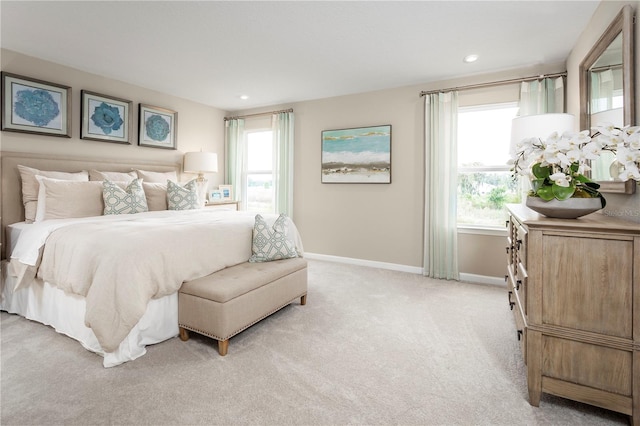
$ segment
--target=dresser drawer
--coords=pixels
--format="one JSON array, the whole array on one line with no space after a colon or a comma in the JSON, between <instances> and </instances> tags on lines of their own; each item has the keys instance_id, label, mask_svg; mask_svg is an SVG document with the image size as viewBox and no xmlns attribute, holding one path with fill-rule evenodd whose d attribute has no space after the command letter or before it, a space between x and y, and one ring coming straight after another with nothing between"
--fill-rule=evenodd
<instances>
[{"instance_id":1,"label":"dresser drawer","mask_svg":"<svg viewBox=\"0 0 640 426\"><path fill-rule=\"evenodd\" d=\"M516 235L514 245L516 249L517 257L517 262L521 263L526 269L527 266L527 248L528 244L527 239L528 233L526 229L520 224L516 229Z\"/></svg>"},{"instance_id":2,"label":"dresser drawer","mask_svg":"<svg viewBox=\"0 0 640 426\"><path fill-rule=\"evenodd\" d=\"M525 317L527 316L528 312L527 302L528 298L528 275L526 270L523 264L519 262L518 264L514 266L515 270L514 279L515 277L514 286L515 290L521 303L522 310Z\"/></svg>"},{"instance_id":3,"label":"dresser drawer","mask_svg":"<svg viewBox=\"0 0 640 426\"><path fill-rule=\"evenodd\" d=\"M515 337L519 342L521 353L525 364L527 363L526 350L526 340L527 336L526 321L521 310L520 302L515 294L512 294L511 297L513 302L515 302L513 306L513 313L515 321L516 333Z\"/></svg>"},{"instance_id":4,"label":"dresser drawer","mask_svg":"<svg viewBox=\"0 0 640 426\"><path fill-rule=\"evenodd\" d=\"M633 359L632 352L594 344L549 336L543 336L542 361L542 375L548 377L620 395L628 396L632 395Z\"/></svg>"}]
</instances>

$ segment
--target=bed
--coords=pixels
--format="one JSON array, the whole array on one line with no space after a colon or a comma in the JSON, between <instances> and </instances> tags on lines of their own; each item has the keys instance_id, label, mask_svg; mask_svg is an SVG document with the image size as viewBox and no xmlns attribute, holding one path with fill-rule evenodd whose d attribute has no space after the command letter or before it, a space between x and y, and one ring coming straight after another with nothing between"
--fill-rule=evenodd
<instances>
[{"instance_id":1,"label":"bed","mask_svg":"<svg viewBox=\"0 0 640 426\"><path fill-rule=\"evenodd\" d=\"M45 216L39 208L36 212L43 215L33 223L26 223L21 173L25 167L43 171L76 172L88 169L127 174L137 170L159 175L174 173L179 178L180 164L113 162L2 152L1 168L2 257L0 309L51 326L57 331L79 341L84 348L103 356L104 367L112 367L145 355L147 345L159 343L178 335L177 291L182 283L246 261L251 256L252 234L255 214L209 209L177 211L156 208L152 211L130 214L96 215L87 212L83 217ZM77 188L93 191L86 197L94 197L97 185L102 187L102 183L73 183L52 178L38 178L41 190L47 192L46 215L55 212L55 198L48 193L62 187L66 197ZM298 253L302 255L302 244L294 224L288 221L288 233ZM34 211L27 211L28 222Z\"/></svg>"}]
</instances>

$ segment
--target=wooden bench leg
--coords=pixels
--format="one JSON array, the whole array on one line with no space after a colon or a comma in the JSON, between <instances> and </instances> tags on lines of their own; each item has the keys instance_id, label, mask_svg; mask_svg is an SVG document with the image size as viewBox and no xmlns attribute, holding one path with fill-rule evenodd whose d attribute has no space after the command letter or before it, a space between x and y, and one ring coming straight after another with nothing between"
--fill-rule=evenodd
<instances>
[{"instance_id":1,"label":"wooden bench leg","mask_svg":"<svg viewBox=\"0 0 640 426\"><path fill-rule=\"evenodd\" d=\"M179 327L179 336L182 341L186 341L189 340L189 335L188 330L182 327Z\"/></svg>"},{"instance_id":2,"label":"wooden bench leg","mask_svg":"<svg viewBox=\"0 0 640 426\"><path fill-rule=\"evenodd\" d=\"M306 293L305 295L301 296L300 303L302 305L306 305L307 297Z\"/></svg>"},{"instance_id":3,"label":"wooden bench leg","mask_svg":"<svg viewBox=\"0 0 640 426\"><path fill-rule=\"evenodd\" d=\"M219 340L218 343L218 349L220 356L224 356L227 354L229 342L229 339L225 340Z\"/></svg>"}]
</instances>

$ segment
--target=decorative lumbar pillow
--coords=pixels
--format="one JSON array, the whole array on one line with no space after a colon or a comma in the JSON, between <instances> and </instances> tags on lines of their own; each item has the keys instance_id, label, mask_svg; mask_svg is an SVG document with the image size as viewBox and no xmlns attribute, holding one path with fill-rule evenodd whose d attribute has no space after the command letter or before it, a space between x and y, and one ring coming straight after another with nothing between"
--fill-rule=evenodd
<instances>
[{"instance_id":1,"label":"decorative lumbar pillow","mask_svg":"<svg viewBox=\"0 0 640 426\"><path fill-rule=\"evenodd\" d=\"M28 223L34 222L36 214L39 189L39 184L36 178L36 175L54 179L76 181L88 181L88 172L84 171L75 173L52 171L43 171L26 166L18 165L17 167L20 173L22 184L22 199L25 210L25 221Z\"/></svg>"},{"instance_id":2,"label":"decorative lumbar pillow","mask_svg":"<svg viewBox=\"0 0 640 426\"><path fill-rule=\"evenodd\" d=\"M135 171L127 172L113 172L107 171L89 170L89 181L100 181L109 180L112 182L124 182L129 183L138 177Z\"/></svg>"},{"instance_id":3,"label":"decorative lumbar pillow","mask_svg":"<svg viewBox=\"0 0 640 426\"><path fill-rule=\"evenodd\" d=\"M136 169L137 177L148 183L164 183L168 180L175 182L179 181L177 178L177 174L175 171L163 172L158 172L139 170Z\"/></svg>"},{"instance_id":4,"label":"decorative lumbar pillow","mask_svg":"<svg viewBox=\"0 0 640 426\"><path fill-rule=\"evenodd\" d=\"M167 182L167 201L169 210L188 210L201 208L198 196L197 183L195 179L188 182L183 186L169 180Z\"/></svg>"},{"instance_id":5,"label":"decorative lumbar pillow","mask_svg":"<svg viewBox=\"0 0 640 426\"><path fill-rule=\"evenodd\" d=\"M252 255L248 262L264 262L292 258L299 257L295 245L287 236L287 216L281 213L271 228L259 213L255 218L255 223L253 232Z\"/></svg>"},{"instance_id":6,"label":"decorative lumbar pillow","mask_svg":"<svg viewBox=\"0 0 640 426\"><path fill-rule=\"evenodd\" d=\"M147 203L141 180L136 178L123 189L114 183L108 180L103 180L104 215L123 214L133 214L148 211Z\"/></svg>"},{"instance_id":7,"label":"decorative lumbar pillow","mask_svg":"<svg viewBox=\"0 0 640 426\"><path fill-rule=\"evenodd\" d=\"M94 181L78 181L62 180L47 178L39 175L35 177L39 183L39 195L38 200L37 213L34 219L37 222L44 220L74 218L97 216L101 216L104 208L102 198L102 182Z\"/></svg>"},{"instance_id":8,"label":"decorative lumbar pillow","mask_svg":"<svg viewBox=\"0 0 640 426\"><path fill-rule=\"evenodd\" d=\"M143 182L143 188L147 199L147 203L149 211L159 211L168 210L167 197L167 185L163 183L151 183Z\"/></svg>"}]
</instances>

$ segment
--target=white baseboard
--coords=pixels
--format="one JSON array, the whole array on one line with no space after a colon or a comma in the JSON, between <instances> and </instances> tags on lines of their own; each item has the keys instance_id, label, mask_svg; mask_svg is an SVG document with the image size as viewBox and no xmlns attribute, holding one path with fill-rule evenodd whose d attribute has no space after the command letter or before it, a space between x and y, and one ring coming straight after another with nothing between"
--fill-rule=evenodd
<instances>
[{"instance_id":1,"label":"white baseboard","mask_svg":"<svg viewBox=\"0 0 640 426\"><path fill-rule=\"evenodd\" d=\"M359 259L328 255L304 252L304 257L310 259L322 260L361 266L365 266L383 269L419 274L423 274L423 268L397 264L382 262Z\"/></svg>"},{"instance_id":2,"label":"white baseboard","mask_svg":"<svg viewBox=\"0 0 640 426\"><path fill-rule=\"evenodd\" d=\"M460 281L465 282L481 284L497 285L498 286L507 287L505 282L504 277L496 277L479 275L466 273L460 273Z\"/></svg>"},{"instance_id":3,"label":"white baseboard","mask_svg":"<svg viewBox=\"0 0 640 426\"><path fill-rule=\"evenodd\" d=\"M412 273L422 275L424 271L423 267L418 267L405 265L382 262L359 259L328 255L304 252L304 257L310 259L320 260L363 266L396 271ZM500 277L493 277L464 273L460 273L460 281L464 282L485 284L505 286L504 278Z\"/></svg>"}]
</instances>

